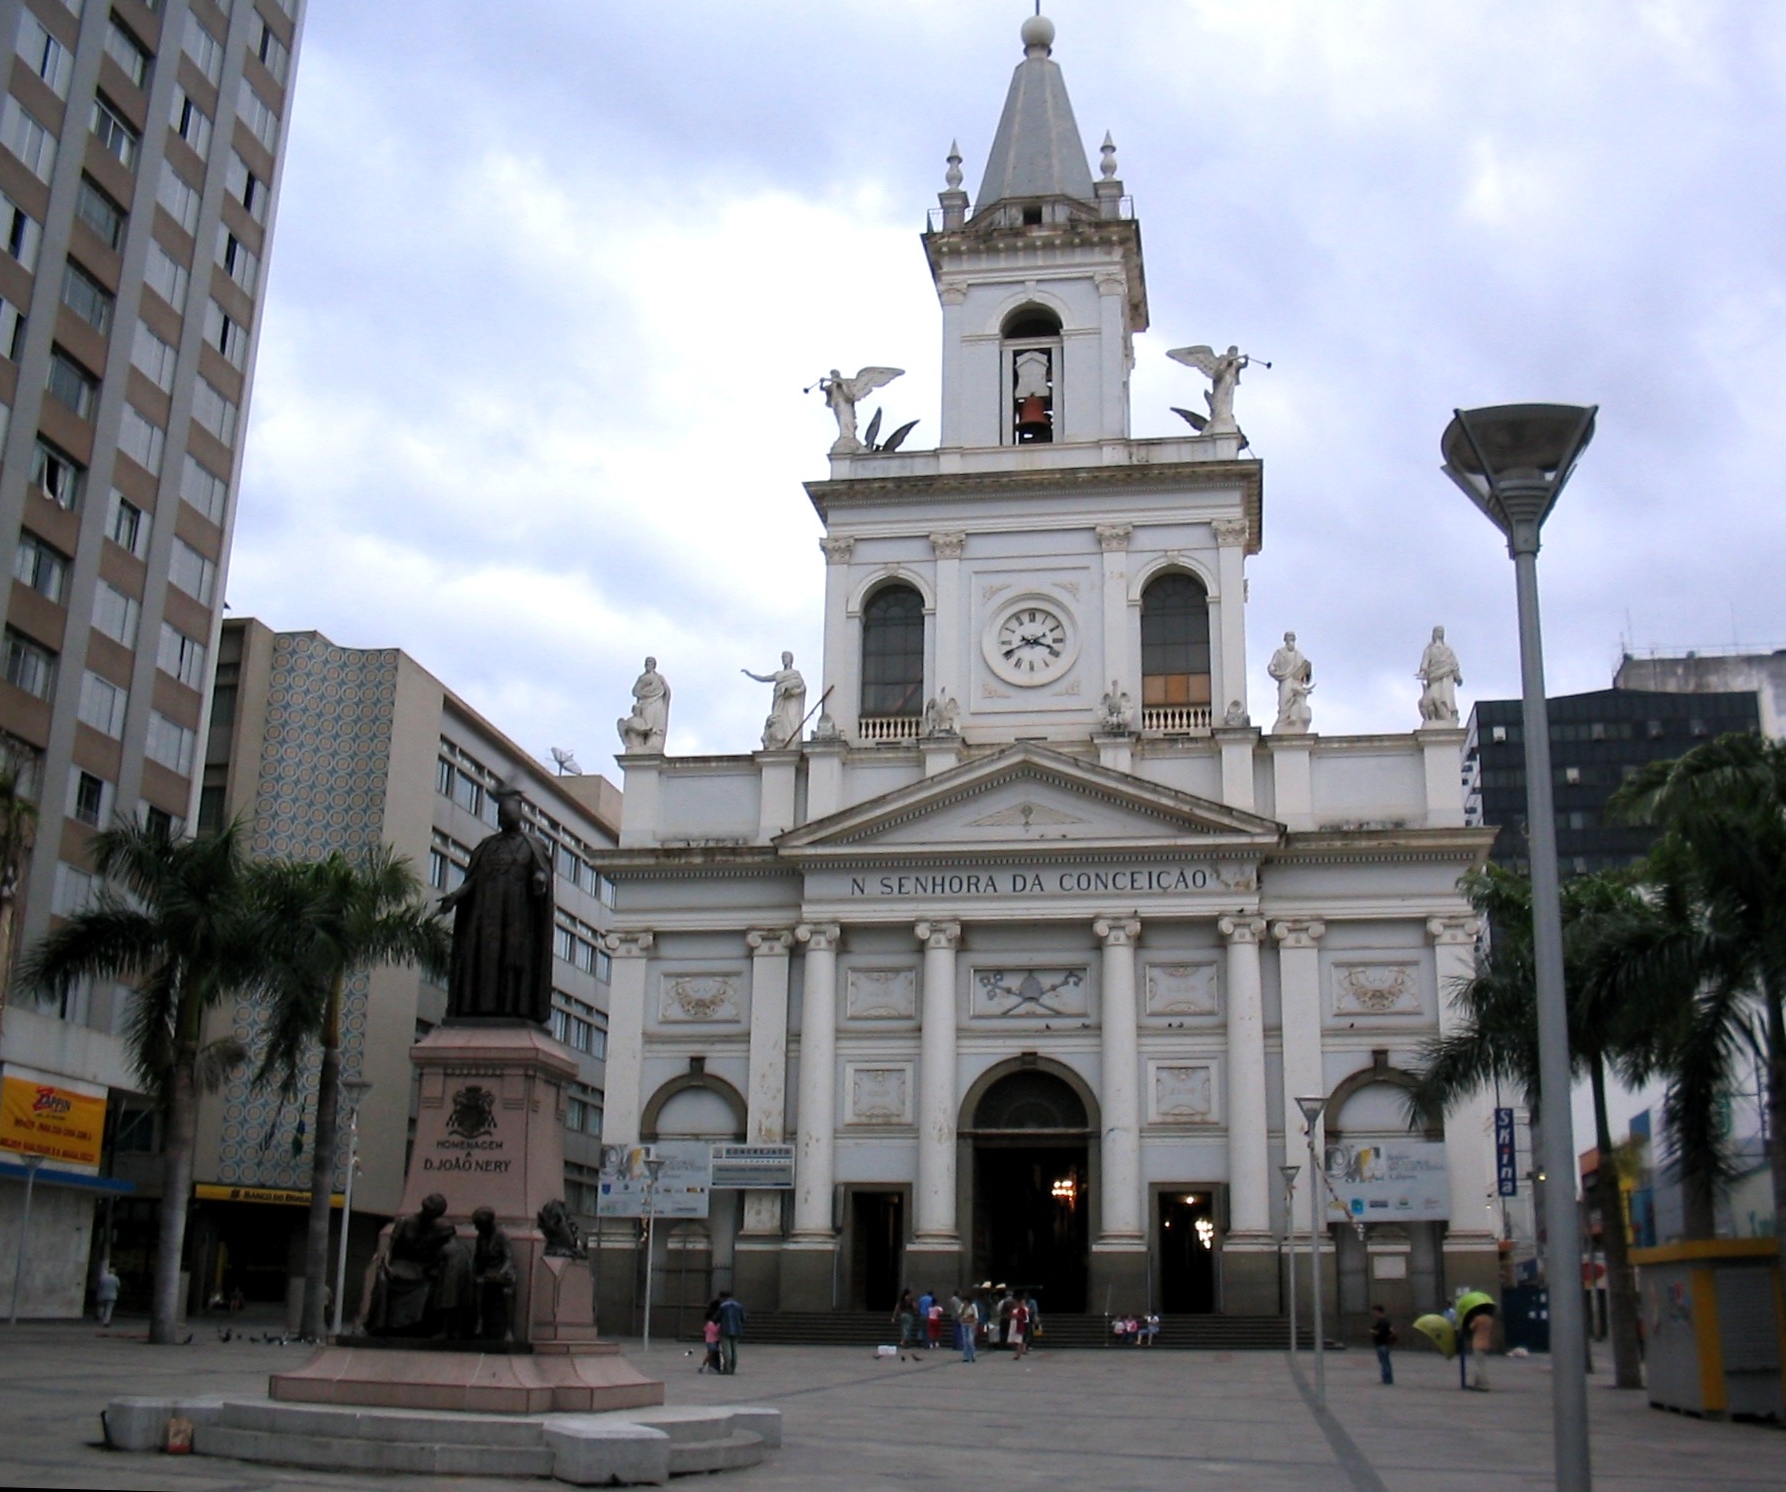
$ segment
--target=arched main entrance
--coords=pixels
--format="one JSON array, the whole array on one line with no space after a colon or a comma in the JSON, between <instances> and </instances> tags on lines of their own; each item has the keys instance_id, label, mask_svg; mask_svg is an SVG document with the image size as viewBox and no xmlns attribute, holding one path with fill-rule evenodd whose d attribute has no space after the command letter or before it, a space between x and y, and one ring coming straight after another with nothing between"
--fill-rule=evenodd
<instances>
[{"instance_id":1,"label":"arched main entrance","mask_svg":"<svg viewBox=\"0 0 1786 1492\"><path fill-rule=\"evenodd\" d=\"M1043 1313L1085 1310L1092 1196L1091 1149L1096 1130L1082 1093L1062 1075L1031 1065L994 1078L973 1103L968 1131L973 1147L972 1259L975 1279L1035 1289Z\"/></svg>"}]
</instances>

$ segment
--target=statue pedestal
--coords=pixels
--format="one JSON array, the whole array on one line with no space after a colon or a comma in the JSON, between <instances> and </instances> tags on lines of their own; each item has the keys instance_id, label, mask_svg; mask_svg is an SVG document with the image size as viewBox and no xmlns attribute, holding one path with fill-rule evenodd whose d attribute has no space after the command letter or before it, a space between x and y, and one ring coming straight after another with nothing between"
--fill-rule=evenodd
<instances>
[{"instance_id":1,"label":"statue pedestal","mask_svg":"<svg viewBox=\"0 0 1786 1492\"><path fill-rule=\"evenodd\" d=\"M512 1346L383 1337L376 1348L350 1339L323 1347L302 1369L273 1376L273 1399L420 1408L479 1409L523 1413L631 1408L663 1402L663 1383L644 1377L620 1356L618 1346L597 1339L593 1280L588 1260L549 1254L536 1218L542 1207L563 1197L565 1089L578 1073L575 1061L541 1028L528 1022L473 1021L442 1025L413 1047L410 1056L420 1076L420 1105L400 1214L415 1214L425 1197L438 1192L468 1248L475 1242L471 1213L488 1206L509 1240L515 1272ZM375 1258L361 1299L368 1302L379 1265ZM383 1254L392 1230L385 1228L378 1253Z\"/></svg>"}]
</instances>

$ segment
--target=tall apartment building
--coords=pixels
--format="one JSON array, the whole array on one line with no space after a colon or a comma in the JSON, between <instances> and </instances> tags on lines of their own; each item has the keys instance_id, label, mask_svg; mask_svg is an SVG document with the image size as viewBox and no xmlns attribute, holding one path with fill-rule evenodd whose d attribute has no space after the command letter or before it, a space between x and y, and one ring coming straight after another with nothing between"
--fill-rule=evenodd
<instances>
[{"instance_id":1,"label":"tall apartment building","mask_svg":"<svg viewBox=\"0 0 1786 1492\"><path fill-rule=\"evenodd\" d=\"M14 949L28 945L92 893L86 841L115 817L137 815L181 825L195 812L202 723L222 608L254 359L305 0L0 0L0 43L11 51L0 108L0 563L6 584L0 730L28 758L40 819L35 849L22 873ZM88 1099L115 1096L133 1085L117 1036L123 1002L113 990L95 990L56 1010L11 997L0 1045L5 1074ZM25 1310L63 1315L80 1308L92 1201L80 1178L95 1166L48 1161L39 1174ZM21 1166L0 1159L0 1225L19 1206Z\"/></svg>"},{"instance_id":2,"label":"tall apartment building","mask_svg":"<svg viewBox=\"0 0 1786 1492\"><path fill-rule=\"evenodd\" d=\"M254 854L308 859L385 842L409 858L438 894L458 886L473 847L496 828L493 789L509 781L523 790L529 824L556 866L553 1031L579 1065L565 1111L566 1201L588 1226L594 1223L605 1071L610 954L602 945L614 893L594 859L617 844L619 791L600 776L555 775L398 649L347 649L314 632L276 633L257 620L230 618L222 628L198 815L200 829L239 817ZM243 1071L201 1106L194 1176L198 1187L187 1255L196 1303L240 1289L249 1301L291 1300L300 1276L312 1162L306 1123L314 1110L314 1073L296 1102L286 1103ZM343 1074L372 1084L362 1104L347 1308L356 1306L363 1265L400 1202L418 1095L409 1047L444 1017L447 991L411 968L380 968L351 980L344 1006ZM121 1233L115 1259L128 1286L143 1278L153 1239L138 1232ZM251 1002L216 1011L208 1038L231 1034L251 1042L259 1017ZM346 1178L346 1146L338 1157L336 1192Z\"/></svg>"}]
</instances>

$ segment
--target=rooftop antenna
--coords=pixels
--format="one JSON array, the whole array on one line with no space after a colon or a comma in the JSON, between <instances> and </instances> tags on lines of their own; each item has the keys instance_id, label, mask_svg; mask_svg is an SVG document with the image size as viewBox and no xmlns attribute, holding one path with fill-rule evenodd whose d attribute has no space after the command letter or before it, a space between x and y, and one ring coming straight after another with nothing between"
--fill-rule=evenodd
<instances>
[{"instance_id":1,"label":"rooftop antenna","mask_svg":"<svg viewBox=\"0 0 1786 1492\"><path fill-rule=\"evenodd\" d=\"M565 748L552 747L549 752L557 766L559 776L572 775L581 775L581 769L575 760L573 752Z\"/></svg>"}]
</instances>

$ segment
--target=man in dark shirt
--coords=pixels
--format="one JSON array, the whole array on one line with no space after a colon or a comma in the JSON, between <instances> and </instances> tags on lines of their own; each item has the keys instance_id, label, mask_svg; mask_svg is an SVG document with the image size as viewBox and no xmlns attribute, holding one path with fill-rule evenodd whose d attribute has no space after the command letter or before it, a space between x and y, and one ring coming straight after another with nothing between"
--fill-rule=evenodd
<instances>
[{"instance_id":1,"label":"man in dark shirt","mask_svg":"<svg viewBox=\"0 0 1786 1492\"><path fill-rule=\"evenodd\" d=\"M1395 1341L1395 1334L1383 1306L1378 1304L1372 1306L1371 1337L1380 1368L1382 1385L1392 1385L1394 1381L1391 1357L1391 1349Z\"/></svg>"},{"instance_id":2,"label":"man in dark shirt","mask_svg":"<svg viewBox=\"0 0 1786 1492\"><path fill-rule=\"evenodd\" d=\"M719 1299L718 1316L720 1331L721 1372L728 1374L735 1373L737 1356L737 1342L742 1333L746 1317L745 1307L728 1291L722 1291Z\"/></svg>"}]
</instances>

